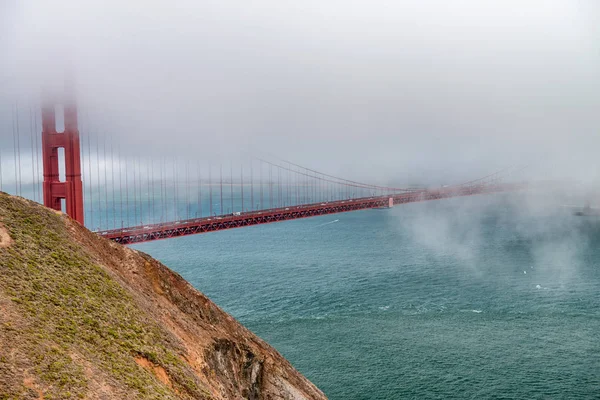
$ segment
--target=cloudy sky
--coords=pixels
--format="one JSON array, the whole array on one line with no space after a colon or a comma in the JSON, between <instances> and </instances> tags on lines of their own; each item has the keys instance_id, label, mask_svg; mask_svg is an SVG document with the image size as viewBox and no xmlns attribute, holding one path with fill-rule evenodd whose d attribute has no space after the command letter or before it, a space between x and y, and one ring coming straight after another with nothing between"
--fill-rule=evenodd
<instances>
[{"instance_id":1,"label":"cloudy sky","mask_svg":"<svg viewBox=\"0 0 600 400\"><path fill-rule=\"evenodd\" d=\"M328 172L358 179L412 180L433 175L457 180L474 177L514 164L535 164L540 176L566 175L597 182L600 177L600 8L594 0L416 0L412 1L354 0L222 0L136 1L94 0L67 1L0 0L0 136L10 138L10 105L18 98L24 105L45 85L60 83L66 69L75 75L83 125L87 123L143 151L218 158L235 157L245 152L264 151Z\"/></svg>"}]
</instances>

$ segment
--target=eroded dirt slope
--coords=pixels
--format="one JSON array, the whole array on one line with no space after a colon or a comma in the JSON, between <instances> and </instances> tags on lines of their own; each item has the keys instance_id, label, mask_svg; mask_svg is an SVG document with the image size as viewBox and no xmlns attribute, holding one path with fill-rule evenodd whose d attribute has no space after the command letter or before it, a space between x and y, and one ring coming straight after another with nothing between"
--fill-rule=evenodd
<instances>
[{"instance_id":1,"label":"eroded dirt slope","mask_svg":"<svg viewBox=\"0 0 600 400\"><path fill-rule=\"evenodd\" d=\"M241 325L175 273L149 256L102 239L66 217L28 201L0 193L0 399L66 399L70 398L117 399L325 399L324 394L299 373L275 350Z\"/></svg>"}]
</instances>

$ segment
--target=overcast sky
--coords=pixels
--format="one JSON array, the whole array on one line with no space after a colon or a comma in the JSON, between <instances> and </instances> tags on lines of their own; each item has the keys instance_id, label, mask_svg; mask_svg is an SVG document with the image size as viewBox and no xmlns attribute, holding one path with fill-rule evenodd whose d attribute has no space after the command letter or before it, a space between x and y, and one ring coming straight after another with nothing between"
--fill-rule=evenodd
<instances>
[{"instance_id":1,"label":"overcast sky","mask_svg":"<svg viewBox=\"0 0 600 400\"><path fill-rule=\"evenodd\" d=\"M0 100L2 121L0 136L10 137L9 103L38 93L42 84L59 83L66 68L74 73L83 121L88 114L92 125L148 152L162 151L219 158L259 149L347 178L408 180L433 175L455 179L472 178L512 164L538 164L542 175L564 174L592 181L600 179L600 8L595 0L417 0L413 1L351 0L264 0L94 1L0 0Z\"/></svg>"}]
</instances>

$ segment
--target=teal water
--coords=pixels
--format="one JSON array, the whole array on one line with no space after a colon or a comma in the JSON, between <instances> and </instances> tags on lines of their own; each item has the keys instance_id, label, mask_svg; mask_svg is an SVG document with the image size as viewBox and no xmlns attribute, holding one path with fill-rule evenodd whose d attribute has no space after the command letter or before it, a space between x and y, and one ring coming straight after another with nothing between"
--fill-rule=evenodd
<instances>
[{"instance_id":1,"label":"teal water","mask_svg":"<svg viewBox=\"0 0 600 400\"><path fill-rule=\"evenodd\" d=\"M333 399L447 399L451 398L560 399L600 399L600 218L577 216L542 197L535 199L519 197L509 203L505 196L483 196L400 206L390 210L370 210L227 231L134 246L161 260L282 353L293 365Z\"/></svg>"}]
</instances>

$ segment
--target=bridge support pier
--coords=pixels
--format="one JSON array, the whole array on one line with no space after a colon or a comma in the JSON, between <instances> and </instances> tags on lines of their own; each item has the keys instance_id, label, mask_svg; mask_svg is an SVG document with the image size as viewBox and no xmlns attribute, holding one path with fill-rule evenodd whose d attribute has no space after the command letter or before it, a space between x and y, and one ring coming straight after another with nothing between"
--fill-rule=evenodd
<instances>
[{"instance_id":1,"label":"bridge support pier","mask_svg":"<svg viewBox=\"0 0 600 400\"><path fill-rule=\"evenodd\" d=\"M43 185L43 198L45 206L60 211L62 210L62 200L65 200L66 212L69 216L83 225L84 221L83 196L83 187L81 177L80 141L78 127L77 109L72 98L64 105L64 132L57 132L56 125L56 103L45 97L42 107L42 151L44 180ZM65 181L60 181L59 170L59 148L64 148Z\"/></svg>"}]
</instances>

